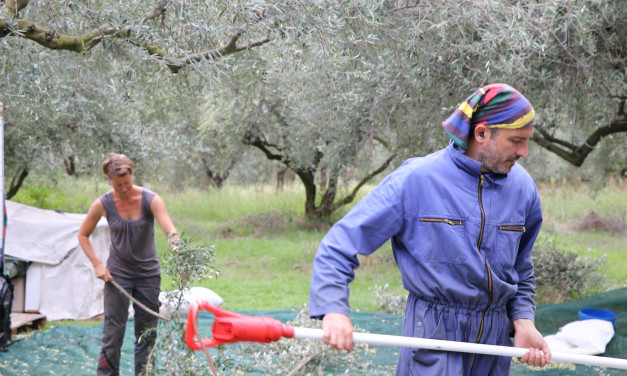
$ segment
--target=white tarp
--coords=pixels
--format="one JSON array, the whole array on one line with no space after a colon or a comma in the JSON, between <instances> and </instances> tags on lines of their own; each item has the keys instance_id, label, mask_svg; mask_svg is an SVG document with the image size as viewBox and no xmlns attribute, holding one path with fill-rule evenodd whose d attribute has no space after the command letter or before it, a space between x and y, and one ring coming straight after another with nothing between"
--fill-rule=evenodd
<instances>
[{"instance_id":1,"label":"white tarp","mask_svg":"<svg viewBox=\"0 0 627 376\"><path fill-rule=\"evenodd\" d=\"M104 282L95 277L93 266L80 247L77 237L79 228L86 215L61 213L32 207L6 200L8 222L5 243L6 255L15 257L32 262L26 274L26 301L38 300L38 311L46 316L48 320L69 319L87 319L104 312L103 301ZM105 218L101 218L90 239L98 256L105 264L108 257L110 240L108 226Z\"/></svg>"},{"instance_id":2,"label":"white tarp","mask_svg":"<svg viewBox=\"0 0 627 376\"><path fill-rule=\"evenodd\" d=\"M607 345L615 334L613 323L609 321L597 319L585 319L587 320L576 321L568 323L559 329L558 333L544 337L552 351L589 355L598 355L604 353Z\"/></svg>"}]
</instances>

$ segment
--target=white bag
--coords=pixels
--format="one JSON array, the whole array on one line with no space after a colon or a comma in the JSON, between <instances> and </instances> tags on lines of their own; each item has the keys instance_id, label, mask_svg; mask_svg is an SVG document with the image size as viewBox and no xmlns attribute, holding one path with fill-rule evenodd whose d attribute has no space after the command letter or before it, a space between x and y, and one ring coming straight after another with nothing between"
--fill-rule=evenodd
<instances>
[{"instance_id":1,"label":"white bag","mask_svg":"<svg viewBox=\"0 0 627 376\"><path fill-rule=\"evenodd\" d=\"M614 335L615 331L612 323L606 320L594 319L588 319L569 323L560 328L559 332L553 335L549 335L544 337L552 351L572 353L588 355L596 355L604 353L607 345Z\"/></svg>"}]
</instances>

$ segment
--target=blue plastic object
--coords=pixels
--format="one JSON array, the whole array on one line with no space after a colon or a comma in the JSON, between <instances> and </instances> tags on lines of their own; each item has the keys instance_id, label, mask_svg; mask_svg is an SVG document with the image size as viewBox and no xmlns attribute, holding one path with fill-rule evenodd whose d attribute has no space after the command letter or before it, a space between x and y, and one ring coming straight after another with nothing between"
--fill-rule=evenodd
<instances>
[{"instance_id":1,"label":"blue plastic object","mask_svg":"<svg viewBox=\"0 0 627 376\"><path fill-rule=\"evenodd\" d=\"M579 311L579 320L595 319L599 319L609 321L615 324L616 319L616 315L611 311L603 309L584 308Z\"/></svg>"}]
</instances>

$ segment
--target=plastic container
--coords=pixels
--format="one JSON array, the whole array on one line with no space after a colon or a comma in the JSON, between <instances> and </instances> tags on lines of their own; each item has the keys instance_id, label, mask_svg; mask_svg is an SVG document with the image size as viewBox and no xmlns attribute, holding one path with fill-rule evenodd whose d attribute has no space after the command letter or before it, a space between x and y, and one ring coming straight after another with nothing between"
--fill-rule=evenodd
<instances>
[{"instance_id":1,"label":"plastic container","mask_svg":"<svg viewBox=\"0 0 627 376\"><path fill-rule=\"evenodd\" d=\"M616 319L616 315L611 311L603 309L584 308L579 311L579 320L595 319L599 319L609 321L615 324Z\"/></svg>"}]
</instances>

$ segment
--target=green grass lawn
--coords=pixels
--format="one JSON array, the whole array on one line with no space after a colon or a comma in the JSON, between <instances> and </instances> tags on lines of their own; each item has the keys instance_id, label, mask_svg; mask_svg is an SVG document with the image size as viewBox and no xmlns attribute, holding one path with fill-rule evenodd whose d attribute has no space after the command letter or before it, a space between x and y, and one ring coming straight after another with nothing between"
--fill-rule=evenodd
<instances>
[{"instance_id":1,"label":"green grass lawn","mask_svg":"<svg viewBox=\"0 0 627 376\"><path fill-rule=\"evenodd\" d=\"M165 188L148 186L163 197L178 230L189 240L198 245L216 245L215 264L222 277L200 283L221 295L225 300L224 308L234 310L270 310L300 308L307 303L313 258L319 243L330 226L306 224L302 219L304 211L304 191L298 183L277 192L270 186L237 187L228 185L222 189L190 190L169 193ZM605 273L613 282L608 288L627 287L627 231L625 227L627 211L627 186L616 185L594 192L584 185L561 186L541 183L539 187L545 219L541 235L552 237L560 249L575 252L585 257L596 257L607 253ZM351 286L351 305L354 310L375 311L379 308L371 288L389 284L388 294L405 295L388 243L378 252L362 260L355 279ZM56 188L39 188L25 187L16 198L21 202L50 209L58 209L70 212L86 212L93 200L110 188L104 180L60 179ZM616 225L620 231L607 232L602 229L582 230L578 229L583 220L589 219L591 210L598 213L606 227ZM162 256L169 251L165 240L160 231L156 231L158 251ZM162 290L171 290L171 282L166 276L162 283Z\"/></svg>"},{"instance_id":2,"label":"green grass lawn","mask_svg":"<svg viewBox=\"0 0 627 376\"><path fill-rule=\"evenodd\" d=\"M612 186L597 192L592 191L584 185L563 187L548 184L539 186L545 219L541 233L552 237L560 249L576 252L579 256L594 258L606 254L608 259L605 268L605 275L616 283L615 287L627 287L627 186ZM597 213L599 217L594 216L592 212ZM583 230L582 227L590 230Z\"/></svg>"}]
</instances>

